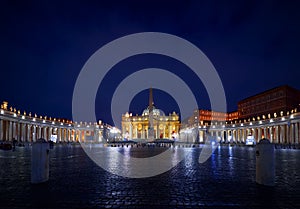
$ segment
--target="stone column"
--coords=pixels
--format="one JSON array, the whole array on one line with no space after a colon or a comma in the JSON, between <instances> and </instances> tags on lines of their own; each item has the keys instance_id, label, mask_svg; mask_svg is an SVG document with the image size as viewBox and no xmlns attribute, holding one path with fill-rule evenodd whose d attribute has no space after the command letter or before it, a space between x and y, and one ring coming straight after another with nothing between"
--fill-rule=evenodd
<instances>
[{"instance_id":1,"label":"stone column","mask_svg":"<svg viewBox=\"0 0 300 209\"><path fill-rule=\"evenodd\" d=\"M242 129L241 130L241 142L244 142L244 137L245 133L243 132L246 130Z\"/></svg>"},{"instance_id":2,"label":"stone column","mask_svg":"<svg viewBox=\"0 0 300 209\"><path fill-rule=\"evenodd\" d=\"M135 138L138 138L138 128L136 124L134 131L135 133Z\"/></svg>"},{"instance_id":3,"label":"stone column","mask_svg":"<svg viewBox=\"0 0 300 209\"><path fill-rule=\"evenodd\" d=\"M22 125L24 124L21 123L16 124L18 125L18 129L16 130L18 130L17 137L18 135L18 140L21 141L22 139L22 132L23 128Z\"/></svg>"},{"instance_id":4,"label":"stone column","mask_svg":"<svg viewBox=\"0 0 300 209\"><path fill-rule=\"evenodd\" d=\"M246 129L242 129L242 142L245 142L246 134Z\"/></svg>"},{"instance_id":5,"label":"stone column","mask_svg":"<svg viewBox=\"0 0 300 209\"><path fill-rule=\"evenodd\" d=\"M70 129L70 139L73 143L75 140L75 138L74 133L75 133L73 129ZM95 129L94 131L96 136L97 137L98 137L98 132L99 132L98 129ZM97 138L94 140L97 141L98 141L98 138Z\"/></svg>"},{"instance_id":6,"label":"stone column","mask_svg":"<svg viewBox=\"0 0 300 209\"><path fill-rule=\"evenodd\" d=\"M71 134L72 140L74 142L76 142L76 131L77 130L73 129L71 131L72 136ZM98 128L97 130L98 136L97 134L98 138L98 141L100 141L99 132L100 132Z\"/></svg>"},{"instance_id":7,"label":"stone column","mask_svg":"<svg viewBox=\"0 0 300 209\"><path fill-rule=\"evenodd\" d=\"M67 140L67 129L64 128L61 130L62 132L61 136L62 134L62 139L65 143Z\"/></svg>"},{"instance_id":8,"label":"stone column","mask_svg":"<svg viewBox=\"0 0 300 209\"><path fill-rule=\"evenodd\" d=\"M253 128L253 136L256 142L258 142L257 139L258 141L258 137L256 128Z\"/></svg>"},{"instance_id":9,"label":"stone column","mask_svg":"<svg viewBox=\"0 0 300 209\"><path fill-rule=\"evenodd\" d=\"M5 127L5 140L8 140L9 134L9 125L8 121L4 121L6 129Z\"/></svg>"},{"instance_id":10,"label":"stone column","mask_svg":"<svg viewBox=\"0 0 300 209\"><path fill-rule=\"evenodd\" d=\"M83 137L82 137L85 142L86 142L86 130L83 130Z\"/></svg>"},{"instance_id":11,"label":"stone column","mask_svg":"<svg viewBox=\"0 0 300 209\"><path fill-rule=\"evenodd\" d=\"M69 142L69 130L67 127L65 130L65 141ZM93 131L91 131L91 136L93 136Z\"/></svg>"},{"instance_id":12,"label":"stone column","mask_svg":"<svg viewBox=\"0 0 300 209\"><path fill-rule=\"evenodd\" d=\"M298 128L299 124L298 121L295 125L295 144L298 144L299 142L299 126Z\"/></svg>"},{"instance_id":13,"label":"stone column","mask_svg":"<svg viewBox=\"0 0 300 209\"><path fill-rule=\"evenodd\" d=\"M52 130L54 128L50 127L48 129L48 141L50 141L51 140Z\"/></svg>"},{"instance_id":14,"label":"stone column","mask_svg":"<svg viewBox=\"0 0 300 209\"><path fill-rule=\"evenodd\" d=\"M264 139L265 138L267 138L267 133L266 129L268 128L264 127L263 130Z\"/></svg>"},{"instance_id":15,"label":"stone column","mask_svg":"<svg viewBox=\"0 0 300 209\"><path fill-rule=\"evenodd\" d=\"M270 127L269 128L270 142L273 143L274 141L273 136L274 138L273 133L273 127L272 126Z\"/></svg>"},{"instance_id":16,"label":"stone column","mask_svg":"<svg viewBox=\"0 0 300 209\"><path fill-rule=\"evenodd\" d=\"M3 120L0 119L0 140L3 140Z\"/></svg>"},{"instance_id":17,"label":"stone column","mask_svg":"<svg viewBox=\"0 0 300 209\"><path fill-rule=\"evenodd\" d=\"M17 123L17 127L16 125L17 130L16 133L17 131L16 140L21 141L22 131L22 123Z\"/></svg>"},{"instance_id":18,"label":"stone column","mask_svg":"<svg viewBox=\"0 0 300 209\"><path fill-rule=\"evenodd\" d=\"M95 128L93 131L93 142L98 142L97 139L98 138L97 131ZM70 142L71 140L71 129L70 131Z\"/></svg>"},{"instance_id":19,"label":"stone column","mask_svg":"<svg viewBox=\"0 0 300 209\"><path fill-rule=\"evenodd\" d=\"M63 131L63 141L66 142L67 140L67 129L64 128Z\"/></svg>"},{"instance_id":20,"label":"stone column","mask_svg":"<svg viewBox=\"0 0 300 209\"><path fill-rule=\"evenodd\" d=\"M230 142L229 138L231 135L232 140L233 138L233 131L231 130L227 130L226 133L226 141L229 142Z\"/></svg>"},{"instance_id":21,"label":"stone column","mask_svg":"<svg viewBox=\"0 0 300 209\"><path fill-rule=\"evenodd\" d=\"M285 130L284 125L281 125L280 128L280 142L282 145L285 141L284 142L285 138Z\"/></svg>"},{"instance_id":22,"label":"stone column","mask_svg":"<svg viewBox=\"0 0 300 209\"><path fill-rule=\"evenodd\" d=\"M98 132L96 128L95 127L94 132L93 141L96 142L98 142ZM71 138L71 133L72 133L70 129L70 141L72 141Z\"/></svg>"},{"instance_id":23,"label":"stone column","mask_svg":"<svg viewBox=\"0 0 300 209\"><path fill-rule=\"evenodd\" d=\"M78 141L81 142L82 135L81 130L78 130Z\"/></svg>"},{"instance_id":24,"label":"stone column","mask_svg":"<svg viewBox=\"0 0 300 209\"><path fill-rule=\"evenodd\" d=\"M47 140L47 134L46 136L47 131L47 127L45 126L42 127L43 131L43 135L42 138L46 140Z\"/></svg>"},{"instance_id":25,"label":"stone column","mask_svg":"<svg viewBox=\"0 0 300 209\"><path fill-rule=\"evenodd\" d=\"M70 129L65 128L64 130L65 134L64 133L65 137L65 141L69 141L69 132L68 134L69 130ZM92 130L91 132L91 137L92 135Z\"/></svg>"},{"instance_id":26,"label":"stone column","mask_svg":"<svg viewBox=\"0 0 300 209\"><path fill-rule=\"evenodd\" d=\"M259 126L258 131L258 143L262 138L262 130Z\"/></svg>"},{"instance_id":27,"label":"stone column","mask_svg":"<svg viewBox=\"0 0 300 209\"><path fill-rule=\"evenodd\" d=\"M145 138L148 139L149 138L148 133L148 126L144 127L146 128L145 131Z\"/></svg>"},{"instance_id":28,"label":"stone column","mask_svg":"<svg viewBox=\"0 0 300 209\"><path fill-rule=\"evenodd\" d=\"M199 131L199 142L203 142L204 140L204 133L203 132L205 131Z\"/></svg>"},{"instance_id":29,"label":"stone column","mask_svg":"<svg viewBox=\"0 0 300 209\"><path fill-rule=\"evenodd\" d=\"M13 138L16 139L16 122L12 122L12 134L11 141Z\"/></svg>"},{"instance_id":30,"label":"stone column","mask_svg":"<svg viewBox=\"0 0 300 209\"><path fill-rule=\"evenodd\" d=\"M285 142L288 143L290 142L290 136L289 138L290 130L290 126L289 125L285 125L286 128L285 135L286 133L285 138Z\"/></svg>"},{"instance_id":31,"label":"stone column","mask_svg":"<svg viewBox=\"0 0 300 209\"><path fill-rule=\"evenodd\" d=\"M41 128L42 127L38 126L38 131L37 138L38 136L37 140L38 139L42 137L41 134Z\"/></svg>"},{"instance_id":32,"label":"stone column","mask_svg":"<svg viewBox=\"0 0 300 209\"><path fill-rule=\"evenodd\" d=\"M291 123L290 126L290 138L289 136L290 140L290 143L293 144L295 143L294 134L294 123Z\"/></svg>"},{"instance_id":33,"label":"stone column","mask_svg":"<svg viewBox=\"0 0 300 209\"><path fill-rule=\"evenodd\" d=\"M61 141L64 142L65 142L65 129L63 128L60 129L61 133Z\"/></svg>"},{"instance_id":34,"label":"stone column","mask_svg":"<svg viewBox=\"0 0 300 209\"><path fill-rule=\"evenodd\" d=\"M133 130L132 125L130 122L129 127L129 139L132 139L133 137L132 132L133 134L133 132L132 128ZM148 133L148 130L147 131ZM147 135L148 135L148 134L147 133Z\"/></svg>"},{"instance_id":35,"label":"stone column","mask_svg":"<svg viewBox=\"0 0 300 209\"><path fill-rule=\"evenodd\" d=\"M74 138L74 133L73 129L70 129L70 139L73 143L75 140L74 141L75 136ZM94 129L95 136L98 137L98 129ZM95 137L95 141L98 141L97 137L96 139Z\"/></svg>"},{"instance_id":36,"label":"stone column","mask_svg":"<svg viewBox=\"0 0 300 209\"><path fill-rule=\"evenodd\" d=\"M12 121L9 121L9 132L8 141L11 141L13 137L13 125Z\"/></svg>"},{"instance_id":37,"label":"stone column","mask_svg":"<svg viewBox=\"0 0 300 209\"><path fill-rule=\"evenodd\" d=\"M21 140L24 142L26 138L26 124L22 124L22 135Z\"/></svg>"},{"instance_id":38,"label":"stone column","mask_svg":"<svg viewBox=\"0 0 300 209\"><path fill-rule=\"evenodd\" d=\"M143 124L142 127L142 132L141 136L144 140L145 138L145 129L144 131L145 128Z\"/></svg>"},{"instance_id":39,"label":"stone column","mask_svg":"<svg viewBox=\"0 0 300 209\"><path fill-rule=\"evenodd\" d=\"M32 137L33 135L32 140L34 142L35 142L37 138L36 127L36 125L33 125L33 132Z\"/></svg>"},{"instance_id":40,"label":"stone column","mask_svg":"<svg viewBox=\"0 0 300 209\"><path fill-rule=\"evenodd\" d=\"M61 142L61 129L59 128L57 128L57 142Z\"/></svg>"},{"instance_id":41,"label":"stone column","mask_svg":"<svg viewBox=\"0 0 300 209\"><path fill-rule=\"evenodd\" d=\"M64 142L66 141L65 130L64 128L61 128L61 141Z\"/></svg>"},{"instance_id":42,"label":"stone column","mask_svg":"<svg viewBox=\"0 0 300 209\"><path fill-rule=\"evenodd\" d=\"M31 129L31 125L29 124L27 124L27 133L25 141L27 142L31 142L30 137Z\"/></svg>"},{"instance_id":43,"label":"stone column","mask_svg":"<svg viewBox=\"0 0 300 209\"><path fill-rule=\"evenodd\" d=\"M279 126L276 126L275 129L275 143L279 143Z\"/></svg>"},{"instance_id":44,"label":"stone column","mask_svg":"<svg viewBox=\"0 0 300 209\"><path fill-rule=\"evenodd\" d=\"M16 138L20 141L23 141L21 140L22 138L22 130L23 130L22 126L23 124L22 123L18 123L18 136L17 134L18 138Z\"/></svg>"},{"instance_id":45,"label":"stone column","mask_svg":"<svg viewBox=\"0 0 300 209\"><path fill-rule=\"evenodd\" d=\"M69 129L67 129L68 135L68 140L70 143L71 139L71 130ZM95 136L95 129L94 131L94 138Z\"/></svg>"}]
</instances>

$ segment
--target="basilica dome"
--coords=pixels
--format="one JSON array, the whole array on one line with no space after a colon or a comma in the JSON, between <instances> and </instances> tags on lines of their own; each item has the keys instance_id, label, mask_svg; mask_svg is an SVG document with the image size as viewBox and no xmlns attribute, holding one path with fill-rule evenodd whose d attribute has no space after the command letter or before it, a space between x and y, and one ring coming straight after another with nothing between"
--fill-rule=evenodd
<instances>
[{"instance_id":1,"label":"basilica dome","mask_svg":"<svg viewBox=\"0 0 300 209\"><path fill-rule=\"evenodd\" d=\"M158 109L153 106L153 115L156 116L165 116L164 112L160 109ZM148 107L143 111L142 116L148 116L149 114L149 107Z\"/></svg>"}]
</instances>

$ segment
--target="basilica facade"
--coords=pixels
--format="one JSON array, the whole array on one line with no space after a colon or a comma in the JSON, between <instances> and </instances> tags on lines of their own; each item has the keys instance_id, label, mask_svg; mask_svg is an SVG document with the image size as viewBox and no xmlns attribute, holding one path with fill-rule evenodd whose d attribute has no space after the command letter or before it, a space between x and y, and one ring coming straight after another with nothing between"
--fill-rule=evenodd
<instances>
[{"instance_id":1,"label":"basilica facade","mask_svg":"<svg viewBox=\"0 0 300 209\"><path fill-rule=\"evenodd\" d=\"M155 139L176 139L179 132L180 126L179 115L175 112L165 115L163 111L159 109L155 108L153 101L152 90L150 88L149 99L149 106L143 111L141 115L133 115L127 112L122 115L122 135L125 140L141 140L146 139L144 140Z\"/></svg>"}]
</instances>

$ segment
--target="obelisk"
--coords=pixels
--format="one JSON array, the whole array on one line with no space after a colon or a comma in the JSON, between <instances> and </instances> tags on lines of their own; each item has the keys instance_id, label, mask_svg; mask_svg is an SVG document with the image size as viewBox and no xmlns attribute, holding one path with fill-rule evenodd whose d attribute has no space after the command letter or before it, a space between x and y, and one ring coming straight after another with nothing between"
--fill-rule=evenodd
<instances>
[{"instance_id":1,"label":"obelisk","mask_svg":"<svg viewBox=\"0 0 300 209\"><path fill-rule=\"evenodd\" d=\"M149 141L153 141L154 139L154 132L153 115L153 92L151 87L149 90L149 116L148 135L148 139Z\"/></svg>"}]
</instances>

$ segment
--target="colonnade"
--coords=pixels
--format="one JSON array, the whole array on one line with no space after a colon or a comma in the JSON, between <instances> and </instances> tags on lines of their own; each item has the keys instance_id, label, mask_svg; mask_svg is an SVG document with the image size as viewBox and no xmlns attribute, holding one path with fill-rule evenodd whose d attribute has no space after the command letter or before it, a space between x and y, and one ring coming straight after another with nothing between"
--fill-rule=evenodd
<instances>
[{"instance_id":1,"label":"colonnade","mask_svg":"<svg viewBox=\"0 0 300 209\"><path fill-rule=\"evenodd\" d=\"M188 142L192 143L199 142L205 142L208 136L211 136L224 142L228 142L245 143L247 138L250 136L254 138L258 143L261 139L265 138L269 139L272 143L283 144L300 144L300 113L296 113L291 115L283 117L275 118L264 120L254 121L250 121L242 123L235 123L225 124L220 122L213 125L207 126L202 126L186 128L181 130L180 135L181 135L180 140L184 142Z\"/></svg>"},{"instance_id":2,"label":"colonnade","mask_svg":"<svg viewBox=\"0 0 300 209\"><path fill-rule=\"evenodd\" d=\"M91 142L103 142L103 131L105 127L100 124L63 122L58 121L54 120L46 120L46 119L17 114L17 113L10 111L1 109L0 116L0 140L7 141L11 141L16 140L19 142L35 142L37 139L42 138L46 139L47 141L51 140L57 142L84 142L89 140Z\"/></svg>"}]
</instances>

